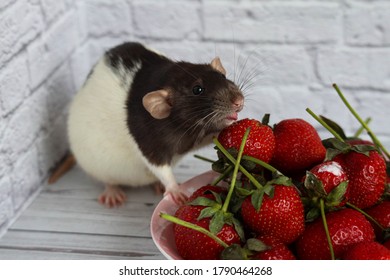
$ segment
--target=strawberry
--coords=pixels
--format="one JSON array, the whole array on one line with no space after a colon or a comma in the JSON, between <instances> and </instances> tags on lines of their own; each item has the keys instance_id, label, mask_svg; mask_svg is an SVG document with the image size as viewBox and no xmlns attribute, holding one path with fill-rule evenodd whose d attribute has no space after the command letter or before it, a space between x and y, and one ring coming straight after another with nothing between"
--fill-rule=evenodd
<instances>
[{"instance_id":1,"label":"strawberry","mask_svg":"<svg viewBox=\"0 0 390 280\"><path fill-rule=\"evenodd\" d=\"M262 198L262 202L260 208L256 210L255 194L246 197L241 206L241 214L243 221L251 230L260 235L268 235L276 238L283 243L288 244L294 241L304 230L304 212L303 205L297 190L294 186L274 185L274 192L273 196L264 195Z\"/></svg>"},{"instance_id":2,"label":"strawberry","mask_svg":"<svg viewBox=\"0 0 390 280\"><path fill-rule=\"evenodd\" d=\"M383 244L384 246L390 250L390 239L388 240L384 243Z\"/></svg>"},{"instance_id":3,"label":"strawberry","mask_svg":"<svg viewBox=\"0 0 390 280\"><path fill-rule=\"evenodd\" d=\"M373 241L375 237L374 231L370 223L362 214L355 210L347 208L338 211L327 213L326 217L329 233L336 258L340 258L349 248L353 244L365 241ZM307 225L305 231L298 239L296 243L296 247L297 257L300 259L309 259L313 260L330 259L331 256L322 219L318 218L317 220Z\"/></svg>"},{"instance_id":4,"label":"strawberry","mask_svg":"<svg viewBox=\"0 0 390 280\"><path fill-rule=\"evenodd\" d=\"M177 249L179 254L185 259L195 259L199 260L204 259L219 259L221 253L224 249L224 247L211 238L202 233L196 231L192 229L176 224L174 224L174 236ZM204 206L184 205L179 207L175 214L176 217L184 221L191 223L209 230L211 218L204 218L197 220L201 212L205 207ZM228 245L240 243L240 237L232 225L224 224L221 230L215 235Z\"/></svg>"},{"instance_id":5,"label":"strawberry","mask_svg":"<svg viewBox=\"0 0 390 280\"><path fill-rule=\"evenodd\" d=\"M251 130L245 145L243 154L249 156L259 159L265 162L269 162L272 157L275 147L275 140L272 129L267 125L262 124L259 120L251 119L246 118L238 121L227 127L220 132L218 136L218 140L222 145L225 149L229 149L233 148L237 150L239 149L243 136L247 128L250 126Z\"/></svg>"},{"instance_id":6,"label":"strawberry","mask_svg":"<svg viewBox=\"0 0 390 280\"><path fill-rule=\"evenodd\" d=\"M296 259L292 252L291 251L286 245L274 238L270 236L260 236L256 238L264 243L267 247L264 251L258 252L251 256L251 259L266 260L294 260Z\"/></svg>"},{"instance_id":7,"label":"strawberry","mask_svg":"<svg viewBox=\"0 0 390 280\"><path fill-rule=\"evenodd\" d=\"M367 209L365 209L365 212L373 218L385 229L390 229L390 201L384 201L380 203ZM382 233L383 235L382 231L379 226L378 226L373 223L372 222L372 227L373 225L378 240L380 240L383 238Z\"/></svg>"},{"instance_id":8,"label":"strawberry","mask_svg":"<svg viewBox=\"0 0 390 280\"><path fill-rule=\"evenodd\" d=\"M342 259L347 260L390 260L390 250L381 244L374 241L364 241L366 242L362 242L355 244L350 248L343 254Z\"/></svg>"},{"instance_id":9,"label":"strawberry","mask_svg":"<svg viewBox=\"0 0 390 280\"><path fill-rule=\"evenodd\" d=\"M333 210L342 206L346 203L348 196L348 184L346 172L338 162L334 161L327 161L314 166L311 170L306 172L306 175L303 179L304 183L304 187L302 190L302 200L307 211L306 218L307 221L312 221L320 215L321 204L320 200L322 199L324 203L324 209L329 210Z\"/></svg>"},{"instance_id":10,"label":"strawberry","mask_svg":"<svg viewBox=\"0 0 390 280\"><path fill-rule=\"evenodd\" d=\"M211 199L215 199L213 192L215 193L222 194L226 194L227 192L226 188L218 186L207 185L201 187L192 193L190 197L189 197L187 201L190 202L194 200L198 197L205 197Z\"/></svg>"},{"instance_id":11,"label":"strawberry","mask_svg":"<svg viewBox=\"0 0 390 280\"><path fill-rule=\"evenodd\" d=\"M283 173L287 175L295 175L296 173L300 173L323 161L325 157L326 151L316 130L311 124L302 119L287 119L280 122L274 126L275 144L276 142L275 151L271 163L276 168Z\"/></svg>"},{"instance_id":12,"label":"strawberry","mask_svg":"<svg viewBox=\"0 0 390 280\"><path fill-rule=\"evenodd\" d=\"M327 161L317 165L313 167L310 171L313 175L317 177L317 179L321 181L324 190L327 195L335 188L340 185L340 183L347 181L348 179L347 175L345 171L339 163L335 161Z\"/></svg>"},{"instance_id":13,"label":"strawberry","mask_svg":"<svg viewBox=\"0 0 390 280\"><path fill-rule=\"evenodd\" d=\"M346 171L349 179L348 190L349 188L349 202L359 208L363 209L372 206L377 203L384 192L387 178L386 169L386 164L384 159L377 151L373 150L367 152L368 155L351 150L349 152L337 155L334 160L340 163Z\"/></svg>"}]
</instances>

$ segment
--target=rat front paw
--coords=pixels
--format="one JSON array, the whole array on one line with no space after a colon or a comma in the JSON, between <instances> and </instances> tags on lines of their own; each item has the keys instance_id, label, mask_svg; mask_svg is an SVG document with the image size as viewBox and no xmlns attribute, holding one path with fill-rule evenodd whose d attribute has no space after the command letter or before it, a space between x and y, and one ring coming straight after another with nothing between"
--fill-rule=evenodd
<instances>
[{"instance_id":1,"label":"rat front paw","mask_svg":"<svg viewBox=\"0 0 390 280\"><path fill-rule=\"evenodd\" d=\"M164 196L168 196L167 195L171 196L174 202L178 205L183 205L188 199L188 198L185 194L178 190L167 190L164 194Z\"/></svg>"}]
</instances>

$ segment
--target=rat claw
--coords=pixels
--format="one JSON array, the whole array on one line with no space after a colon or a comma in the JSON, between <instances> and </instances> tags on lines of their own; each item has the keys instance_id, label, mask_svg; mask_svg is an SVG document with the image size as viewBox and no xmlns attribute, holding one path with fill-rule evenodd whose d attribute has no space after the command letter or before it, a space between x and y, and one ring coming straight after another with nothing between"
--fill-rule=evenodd
<instances>
[{"instance_id":1,"label":"rat claw","mask_svg":"<svg viewBox=\"0 0 390 280\"><path fill-rule=\"evenodd\" d=\"M127 197L126 195L119 186L111 185L106 185L106 187L102 194L100 195L98 199L99 203L100 203L109 208L121 206L125 202Z\"/></svg>"},{"instance_id":2,"label":"rat claw","mask_svg":"<svg viewBox=\"0 0 390 280\"><path fill-rule=\"evenodd\" d=\"M166 191L164 194L164 196L170 195L175 203L178 205L183 205L188 199L188 197L183 193L179 191Z\"/></svg>"}]
</instances>

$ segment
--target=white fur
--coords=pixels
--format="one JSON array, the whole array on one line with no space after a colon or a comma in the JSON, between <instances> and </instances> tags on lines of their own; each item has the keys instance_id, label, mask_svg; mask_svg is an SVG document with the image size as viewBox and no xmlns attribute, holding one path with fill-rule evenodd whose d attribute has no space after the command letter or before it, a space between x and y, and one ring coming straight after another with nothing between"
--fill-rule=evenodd
<instances>
[{"instance_id":1,"label":"white fur","mask_svg":"<svg viewBox=\"0 0 390 280\"><path fill-rule=\"evenodd\" d=\"M133 82L134 74L142 65L139 65L130 71L121 66L115 74L103 58L98 63L95 67L92 74L84 86L75 97L70 108L68 123L69 138L71 149L79 165L91 176L107 184L138 186L154 183L160 180L168 189L177 185L170 166L152 166L142 154L134 139L129 133L126 122L125 102L127 98L127 92Z\"/></svg>"}]
</instances>

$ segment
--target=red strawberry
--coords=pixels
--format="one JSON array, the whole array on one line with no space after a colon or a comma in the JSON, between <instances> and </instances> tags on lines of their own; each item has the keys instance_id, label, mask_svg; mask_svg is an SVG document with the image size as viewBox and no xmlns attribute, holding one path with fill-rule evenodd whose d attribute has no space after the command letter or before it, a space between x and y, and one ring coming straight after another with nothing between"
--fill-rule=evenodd
<instances>
[{"instance_id":1,"label":"red strawberry","mask_svg":"<svg viewBox=\"0 0 390 280\"><path fill-rule=\"evenodd\" d=\"M298 192L294 186L275 185L273 198L266 195L264 195L259 211L257 211L252 203L253 194L247 197L242 204L241 213L243 221L251 230L260 235L268 235L278 239L283 243L288 244L294 241L304 230L304 208Z\"/></svg>"},{"instance_id":2,"label":"red strawberry","mask_svg":"<svg viewBox=\"0 0 390 280\"><path fill-rule=\"evenodd\" d=\"M325 190L326 194L328 194L336 187L342 182L347 181L348 178L345 171L339 163L335 161L326 161L328 162L321 163L313 167L310 171L313 174L322 182L324 190Z\"/></svg>"},{"instance_id":3,"label":"red strawberry","mask_svg":"<svg viewBox=\"0 0 390 280\"><path fill-rule=\"evenodd\" d=\"M365 209L365 212L375 219L383 228L390 228L390 201L384 201L379 204L374 206L367 209ZM380 228L372 222L372 227L373 225L378 240L382 239L382 232Z\"/></svg>"},{"instance_id":4,"label":"red strawberry","mask_svg":"<svg viewBox=\"0 0 390 280\"><path fill-rule=\"evenodd\" d=\"M369 151L369 156L355 151L350 151L347 153L336 156L334 160L339 162L346 171L349 179L348 190L349 188L349 202L362 209L372 206L377 203L384 192L387 178L386 169L386 164L384 159L378 152L373 150L374 151Z\"/></svg>"},{"instance_id":5,"label":"red strawberry","mask_svg":"<svg viewBox=\"0 0 390 280\"><path fill-rule=\"evenodd\" d=\"M354 210L348 208L326 214L327 223L335 255L335 258L340 258L347 250L353 244L364 241L373 241L375 237L374 231L371 225L362 214L355 210ZM297 257L300 259L310 259L314 260L329 259L332 257L331 256L322 220L323 219L319 218L313 222L307 225L305 231L298 239L296 243L297 253Z\"/></svg>"},{"instance_id":6,"label":"red strawberry","mask_svg":"<svg viewBox=\"0 0 390 280\"><path fill-rule=\"evenodd\" d=\"M188 202L192 201L198 197L205 197L211 199L215 199L215 198L212 192L217 193L219 194L224 193L226 194L227 192L226 188L218 186L207 185L201 187L191 194L192 195L188 198Z\"/></svg>"},{"instance_id":7,"label":"red strawberry","mask_svg":"<svg viewBox=\"0 0 390 280\"><path fill-rule=\"evenodd\" d=\"M256 253L250 257L252 258L250 259L267 260L294 260L296 259L292 252L291 251L286 245L274 238L269 236L260 236L262 237L257 237L257 239L263 242L263 243L269 247L269 248L263 251Z\"/></svg>"},{"instance_id":8,"label":"red strawberry","mask_svg":"<svg viewBox=\"0 0 390 280\"><path fill-rule=\"evenodd\" d=\"M199 260L204 259L219 259L221 253L225 248L209 237L192 229L180 225L174 224L174 234L176 246L179 254L185 259L195 259ZM205 208L204 206L199 206L183 205L176 211L175 216L180 219L202 227L209 230L210 218L204 218L198 221L201 210ZM228 245L240 243L240 238L233 226L225 224L218 233L217 236Z\"/></svg>"},{"instance_id":9,"label":"red strawberry","mask_svg":"<svg viewBox=\"0 0 390 280\"><path fill-rule=\"evenodd\" d=\"M309 169L313 166L323 161L326 155L326 151L316 130L311 124L301 119L287 119L280 122L274 126L274 132L276 145L274 155L271 161L272 165L283 173L291 176Z\"/></svg>"},{"instance_id":10,"label":"red strawberry","mask_svg":"<svg viewBox=\"0 0 390 280\"><path fill-rule=\"evenodd\" d=\"M383 245L390 250L390 239L386 241Z\"/></svg>"},{"instance_id":11,"label":"red strawberry","mask_svg":"<svg viewBox=\"0 0 390 280\"><path fill-rule=\"evenodd\" d=\"M350 248L343 254L342 259L347 260L390 260L390 250L381 244L374 241L365 241L367 242L362 242L355 244Z\"/></svg>"},{"instance_id":12,"label":"red strawberry","mask_svg":"<svg viewBox=\"0 0 390 280\"><path fill-rule=\"evenodd\" d=\"M260 121L253 119L244 119L236 122L222 130L218 136L218 140L222 145L225 149L234 148L238 151L244 134L247 128L250 127L251 128L250 133L247 140L245 145L243 154L254 157L261 160L265 162L269 162L272 157L275 147L275 139L271 128L267 125L262 124Z\"/></svg>"}]
</instances>

